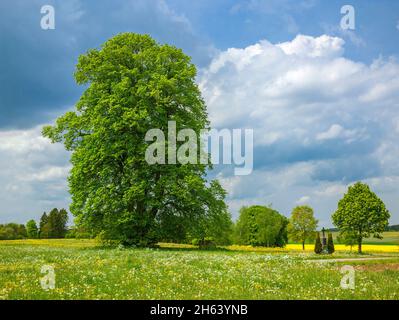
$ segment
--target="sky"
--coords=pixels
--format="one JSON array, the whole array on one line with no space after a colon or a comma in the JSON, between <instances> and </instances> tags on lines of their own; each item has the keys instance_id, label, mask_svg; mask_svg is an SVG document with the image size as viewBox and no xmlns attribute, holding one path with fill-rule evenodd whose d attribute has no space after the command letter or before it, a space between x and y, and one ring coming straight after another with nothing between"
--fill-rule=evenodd
<instances>
[{"instance_id":1,"label":"sky","mask_svg":"<svg viewBox=\"0 0 399 320\"><path fill-rule=\"evenodd\" d=\"M244 1L216 0L131 0L97 1L1 0L0 7L0 222L25 222L29 219L38 219L43 211L48 211L55 207L69 207L70 197L66 180L70 169L69 156L62 145L52 144L40 134L42 125L50 124L67 110L72 109L84 89L74 83L73 74L78 57L91 48L97 48L109 38L121 32L147 33L160 42L176 45L191 57L198 69L197 81L207 105L212 128L250 128L254 130L254 171L248 176L234 176L232 166L217 167L208 175L218 178L228 192L227 202L234 219L242 205L271 205L287 217L295 206L305 204L313 206L320 227L332 227L330 217L349 185L357 181L367 182L391 211L391 224L399 223L399 23L399 2L391 0L350 1L302 0L250 0ZM43 15L40 11L43 5L53 5L55 12L55 30L42 30L40 23ZM343 30L340 23L342 18L341 7L348 4L354 8L355 30Z\"/></svg>"}]
</instances>

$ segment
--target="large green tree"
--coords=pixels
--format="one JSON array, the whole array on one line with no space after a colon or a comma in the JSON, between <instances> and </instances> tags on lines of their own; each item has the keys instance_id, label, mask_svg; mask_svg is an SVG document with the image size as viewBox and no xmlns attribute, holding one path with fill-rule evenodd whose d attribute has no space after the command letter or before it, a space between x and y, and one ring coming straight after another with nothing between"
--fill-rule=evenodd
<instances>
[{"instance_id":1,"label":"large green tree","mask_svg":"<svg viewBox=\"0 0 399 320\"><path fill-rule=\"evenodd\" d=\"M298 206L293 209L291 216L289 220L288 231L290 238L295 241L301 241L303 250L305 250L305 244L306 240L314 239L315 233L316 227L317 229L318 220L315 219L313 210L311 207L304 205L306 206Z\"/></svg>"},{"instance_id":2,"label":"large green tree","mask_svg":"<svg viewBox=\"0 0 399 320\"><path fill-rule=\"evenodd\" d=\"M95 234L99 234L106 239L116 239L125 244L149 245L160 239L160 228L170 221L177 221L184 226L183 230L203 225L206 218L219 214L226 214L227 208L224 202L224 192L217 181L209 184L206 178L207 164L149 164L145 158L146 150L150 144L145 138L148 130L157 128L165 132L169 121L175 121L177 131L188 128L194 130L199 145L201 129L210 129L205 105L195 81L196 68L182 51L172 46L159 44L146 34L122 33L105 42L100 49L93 49L79 57L75 75L76 82L87 87L76 106L76 110L68 112L57 120L55 126L45 126L42 134L55 142L63 142L67 150L72 151L71 160L73 166L69 178L69 186L72 197L71 212L76 217L75 222L88 228ZM168 153L167 162L173 162L173 156ZM182 145L184 141L177 141L177 148ZM165 143L172 148L173 144Z\"/></svg>"},{"instance_id":3,"label":"large green tree","mask_svg":"<svg viewBox=\"0 0 399 320\"><path fill-rule=\"evenodd\" d=\"M347 192L341 200L339 201L337 210L333 213L332 218L334 225L338 227L343 234L346 234L357 239L358 248L358 252L362 253L362 239L372 236L376 238L382 238L382 233L388 225L390 215L383 202L375 193L371 191L368 185L360 182L358 182L349 187Z\"/></svg>"},{"instance_id":4,"label":"large green tree","mask_svg":"<svg viewBox=\"0 0 399 320\"><path fill-rule=\"evenodd\" d=\"M240 214L235 227L235 241L239 244L258 246L264 246L273 247L277 246L282 247L287 243L287 229L288 219L280 214L275 210L269 207L257 205L247 207L242 207L240 210Z\"/></svg>"}]
</instances>

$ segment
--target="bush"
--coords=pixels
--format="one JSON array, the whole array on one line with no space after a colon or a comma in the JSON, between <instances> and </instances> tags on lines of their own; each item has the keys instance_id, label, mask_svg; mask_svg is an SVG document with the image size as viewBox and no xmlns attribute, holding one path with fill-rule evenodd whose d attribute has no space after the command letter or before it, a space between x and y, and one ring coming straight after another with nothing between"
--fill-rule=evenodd
<instances>
[{"instance_id":1,"label":"bush","mask_svg":"<svg viewBox=\"0 0 399 320\"><path fill-rule=\"evenodd\" d=\"M257 205L241 208L239 217L234 229L234 239L237 244L257 246L276 247L284 247L288 241L287 231L288 219L275 210L269 207Z\"/></svg>"},{"instance_id":2,"label":"bush","mask_svg":"<svg viewBox=\"0 0 399 320\"><path fill-rule=\"evenodd\" d=\"M320 239L320 235L317 231L316 238L316 239L314 251L317 255L318 254L322 253L323 247L322 249L322 244Z\"/></svg>"},{"instance_id":3,"label":"bush","mask_svg":"<svg viewBox=\"0 0 399 320\"><path fill-rule=\"evenodd\" d=\"M335 249L333 241L332 233L328 233L327 246L327 252L330 254L334 253Z\"/></svg>"}]
</instances>

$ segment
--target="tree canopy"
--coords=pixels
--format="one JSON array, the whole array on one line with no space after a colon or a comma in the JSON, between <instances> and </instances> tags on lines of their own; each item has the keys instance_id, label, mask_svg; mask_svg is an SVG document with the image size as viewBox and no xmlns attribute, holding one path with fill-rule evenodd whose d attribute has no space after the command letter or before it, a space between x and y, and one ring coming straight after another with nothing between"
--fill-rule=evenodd
<instances>
[{"instance_id":1,"label":"tree canopy","mask_svg":"<svg viewBox=\"0 0 399 320\"><path fill-rule=\"evenodd\" d=\"M347 192L341 200L339 201L337 210L333 213L332 217L334 225L338 227L342 233L350 236L350 238L357 238L358 252L362 253L362 239L372 236L376 238L382 238L382 233L388 225L390 215L383 202L374 192L372 192L368 185L360 182L357 183L349 187Z\"/></svg>"},{"instance_id":2,"label":"tree canopy","mask_svg":"<svg viewBox=\"0 0 399 320\"><path fill-rule=\"evenodd\" d=\"M74 76L78 84L86 85L86 89L76 105L76 110L68 112L59 118L54 126L43 127L43 135L55 142L63 142L67 150L72 151L71 160L73 166L69 176L69 187L72 198L71 210L77 224L85 226L105 239L116 239L125 244L150 245L164 236L167 229L172 229L170 223L176 223L181 232L199 231L202 235L209 231L208 218L212 219L216 216L229 216L224 200L225 192L217 181L208 182L206 176L207 164L148 164L145 159L145 152L150 143L145 140L146 133L153 128L166 130L169 121L176 121L176 130L190 128L197 134L199 146L200 130L209 128L205 103L195 82L196 68L182 51L172 46L159 44L149 36L130 33L122 33L105 42L100 49L93 49L80 56ZM184 141L176 141L180 146Z\"/></svg>"}]
</instances>

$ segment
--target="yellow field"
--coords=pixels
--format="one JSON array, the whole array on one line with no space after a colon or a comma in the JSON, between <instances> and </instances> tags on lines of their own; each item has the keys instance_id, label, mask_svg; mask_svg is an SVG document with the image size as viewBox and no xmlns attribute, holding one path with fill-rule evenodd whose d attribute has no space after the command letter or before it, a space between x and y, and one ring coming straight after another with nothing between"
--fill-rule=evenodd
<instances>
[{"instance_id":1,"label":"yellow field","mask_svg":"<svg viewBox=\"0 0 399 320\"><path fill-rule=\"evenodd\" d=\"M78 248L85 247L94 247L99 245L97 241L93 239L26 239L22 240L0 240L0 245L20 245L37 246L60 247Z\"/></svg>"},{"instance_id":2,"label":"yellow field","mask_svg":"<svg viewBox=\"0 0 399 320\"><path fill-rule=\"evenodd\" d=\"M254 251L277 252L298 251L302 251L302 244L289 244L284 248L277 248L257 247L247 246L233 245L224 248L231 250L244 251ZM399 245L378 245L364 244L361 249L365 252L372 252L393 253L399 253ZM346 252L351 251L351 247L341 244L335 244L335 252ZM305 244L305 252L313 252L314 246L310 244ZM357 251L357 246L353 246L352 251Z\"/></svg>"},{"instance_id":3,"label":"yellow field","mask_svg":"<svg viewBox=\"0 0 399 320\"><path fill-rule=\"evenodd\" d=\"M398 252L399 254L399 245L381 245L363 244L362 246L362 250L366 252ZM335 247L335 251L350 251L350 247L342 244L335 244L334 247ZM302 245L298 244L288 244L286 248L289 250L302 250ZM313 251L314 247L313 245L306 245L305 248L306 251ZM353 246L351 251L355 251L357 250L357 246Z\"/></svg>"},{"instance_id":4,"label":"yellow field","mask_svg":"<svg viewBox=\"0 0 399 320\"><path fill-rule=\"evenodd\" d=\"M92 239L83 239L79 240L75 239L28 239L24 240L4 240L0 241L0 245L11 245L15 244L22 245L60 247L68 247L72 248L77 247L94 247L99 245L99 243ZM222 247L225 249L235 251L273 252L302 252L302 244L289 244L283 248L256 247L239 245L233 245ZM379 244L363 244L362 248L364 252L377 253L399 253L399 245ZM187 244L159 243L160 247L165 248L194 249L198 247ZM351 248L342 244L335 244L335 252L347 252L351 251ZM313 244L305 244L305 252L313 252L314 246ZM357 246L353 246L352 249L353 253L357 251Z\"/></svg>"}]
</instances>

